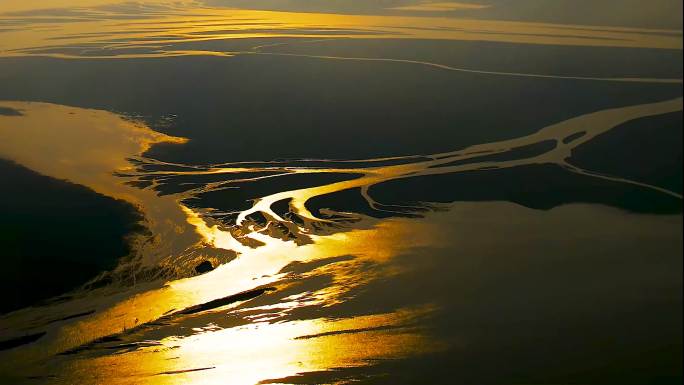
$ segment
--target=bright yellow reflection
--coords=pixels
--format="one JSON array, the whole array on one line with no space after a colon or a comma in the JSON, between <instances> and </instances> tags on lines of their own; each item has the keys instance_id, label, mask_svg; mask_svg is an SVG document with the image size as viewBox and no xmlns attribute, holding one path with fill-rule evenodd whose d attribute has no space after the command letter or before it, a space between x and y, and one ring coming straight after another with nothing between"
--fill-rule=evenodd
<instances>
[{"instance_id":1,"label":"bright yellow reflection","mask_svg":"<svg viewBox=\"0 0 684 385\"><path fill-rule=\"evenodd\" d=\"M197 55L230 55L232 52L193 50L174 48L175 44L219 40L255 38L277 38L338 39L343 38L366 39L429 39L504 42L534 44L659 48L682 49L681 31L595 26L589 27L543 23L409 16L379 16L284 12L211 8L191 2L168 2L147 7L122 7L117 11L103 7L96 1L74 14L0 15L0 19L13 28L0 29L0 56L22 56L36 54L63 57L131 57ZM454 3L428 3L408 7L403 10L422 11L450 10L476 6ZM0 7L0 12L14 10L3 3Z\"/></svg>"},{"instance_id":2,"label":"bright yellow reflection","mask_svg":"<svg viewBox=\"0 0 684 385\"><path fill-rule=\"evenodd\" d=\"M399 273L388 264L392 258L413 248L433 242L435 229L427 225L418 229L405 220L394 220L372 223L355 230L330 234L305 234L311 241L302 245L293 240L282 240L255 230L243 229L248 237L263 244L255 248L240 243L230 230L223 229L181 203L182 196L157 196L153 190L142 190L123 183L130 179L114 173L134 173L127 158L138 156L153 144L161 142L184 143L183 139L157 133L142 125L111 113L42 103L4 102L0 104L21 114L0 116L0 155L46 175L85 185L100 193L134 203L145 212L155 242L142 248L136 262L146 264L182 263L187 252L202 245L239 252L237 258L207 274L171 282L160 288L144 283L134 288L133 292L116 294L103 291L44 309L27 309L3 319L3 327L23 334L33 327L50 332L37 343L13 350L4 364L19 372L44 367L47 373L77 383L159 383L224 383L247 384L270 378L287 377L301 372L360 365L373 358L396 358L439 348L439 344L430 342L411 322L428 314L434 309L426 307L337 319L318 318L286 320L291 312L308 307L327 307L343 302L350 292L376 279ZM240 292L263 286L275 286L279 291L292 290L293 294L274 304L239 309L240 302L198 313L199 321L193 316L177 316L172 321L180 324L199 322L201 327L187 337L175 337L173 330L150 347L123 354L72 360L55 355L84 345L106 335L129 338L128 330L187 308ZM286 267L294 262L307 263L342 256L351 256L338 262L314 268L298 279L289 279ZM66 322L46 325L40 321L44 312L52 317L72 314L90 308L99 309L95 314ZM211 317L220 316L231 310L249 323L235 327L212 327ZM330 282L322 287L298 286L315 276L330 276ZM221 168L198 173L230 173L235 169ZM48 366L35 364L47 359L52 360ZM268 323L277 318L287 321ZM171 253L161 259L161 252Z\"/></svg>"},{"instance_id":3,"label":"bright yellow reflection","mask_svg":"<svg viewBox=\"0 0 684 385\"><path fill-rule=\"evenodd\" d=\"M440 344L430 340L413 322L435 310L430 306L368 312L327 319L319 313L300 318L294 315L309 308L326 309L341 304L372 282L401 274L391 260L418 247L440 243L438 225L403 219L376 221L352 213L356 229L325 229L335 221L312 214L305 206L310 198L358 187L370 206L382 208L366 191L376 183L416 176L538 164L558 164L580 174L632 183L682 198L677 193L641 183L590 173L565 162L575 147L629 120L682 110L682 98L593 112L551 125L531 135L418 158L406 157L400 165L374 166L379 159L361 160L365 167L346 169L284 166L274 162L255 167L225 165L195 169L187 165L179 175L231 174L243 171L293 173L356 173L356 179L301 189L287 190L259 198L250 209L241 212L235 224L213 222L207 214L182 204L194 192L157 196L153 189L138 189L127 184L147 172L135 169L126 159L133 157L152 164L156 161L139 157L151 145L162 142L182 144L185 140L157 133L142 125L112 113L42 103L0 102L0 106L19 112L0 116L0 154L40 173L84 185L102 194L126 200L139 206L146 216L152 235L132 261L142 267L169 266L188 269L201 249L210 256L226 250L235 251L235 259L206 274L169 282L161 288L157 283L141 283L125 293L106 288L45 309L26 309L3 319L4 328L20 335L45 330L49 333L35 343L12 350L1 365L16 370L44 370L46 375L55 373L73 383L150 384L185 383L227 383L248 384L268 379L292 376L302 372L361 365L374 358L395 358L440 349ZM493 154L552 140L557 146L539 155L522 159L476 161L483 154ZM183 311L242 292L274 286L277 291L259 296L260 304L238 300L192 312ZM77 319L45 325L45 314L67 316L93 307L97 312ZM289 198L291 213L302 220L297 222L277 215L272 204ZM273 223L285 226L297 236L284 241L268 230ZM324 263L291 275L292 263ZM262 214L269 224L251 222L250 214ZM83 355L54 356L77 348ZM128 353L110 354L127 346L137 347ZM115 338L92 345L87 345L106 335ZM208 184L202 193L221 186ZM155 171L172 175L175 171ZM566 143L567 137L578 137ZM289 293L282 299L278 293Z\"/></svg>"},{"instance_id":4,"label":"bright yellow reflection","mask_svg":"<svg viewBox=\"0 0 684 385\"><path fill-rule=\"evenodd\" d=\"M258 323L224 329L208 327L203 331L186 338L169 337L161 341L162 345L142 349L128 354L110 355L76 363L69 371L73 373L89 372L92 383L103 381L114 384L256 384L264 380L284 378L307 372L366 365L369 359L399 358L440 349L441 345L422 336L413 328L383 330L379 327L406 324L424 313L427 309L399 310L394 313L357 317L352 320L313 319L272 324ZM358 330L364 328L374 328L367 331Z\"/></svg>"},{"instance_id":5,"label":"bright yellow reflection","mask_svg":"<svg viewBox=\"0 0 684 385\"><path fill-rule=\"evenodd\" d=\"M2 106L21 111L21 116L0 116L0 157L14 161L41 174L86 186L101 194L130 202L142 210L149 228L155 237L136 240L140 244L139 255L145 265L151 266L161 262L170 255L177 255L200 240L176 199L172 197L159 197L153 190L143 190L124 183L115 173L133 172L134 167L127 159L140 155L155 143L170 143L181 144L187 141L183 138L173 137L156 132L142 124L106 111L83 109L46 103L1 101Z\"/></svg>"}]
</instances>

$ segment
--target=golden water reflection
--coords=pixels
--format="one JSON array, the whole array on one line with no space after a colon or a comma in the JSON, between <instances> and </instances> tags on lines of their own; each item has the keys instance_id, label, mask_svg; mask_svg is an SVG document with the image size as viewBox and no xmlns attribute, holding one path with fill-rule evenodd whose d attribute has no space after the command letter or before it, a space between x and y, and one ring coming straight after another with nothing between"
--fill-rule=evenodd
<instances>
[{"instance_id":1,"label":"golden water reflection","mask_svg":"<svg viewBox=\"0 0 684 385\"><path fill-rule=\"evenodd\" d=\"M50 338L16 351L12 361L27 365L34 374L37 362L46 360L45 373L61 380L89 384L107 383L112 384L254 384L264 380L294 376L300 373L366 365L375 359L396 359L441 350L445 344L427 337L421 324L437 309L429 304L379 313L367 308L368 314L327 316L319 311L353 299L355 293L373 280L388 279L403 272L391 264L392 258L405 254L416 248L443 243L434 224L395 219L375 223L369 228L316 237L313 243L299 247L292 241L273 240L272 244L244 252L235 260L207 274L171 282L165 287L134 295L79 322L61 325ZM275 292L262 295L259 302L239 302L194 314L173 316L179 310L252 288L265 286L277 288ZM96 344L76 353L75 359L54 355L107 335L117 336L116 342ZM160 324L144 324L170 313L171 317ZM290 268L294 264L315 264L302 270ZM137 348L126 351L133 344Z\"/></svg>"},{"instance_id":2,"label":"golden water reflection","mask_svg":"<svg viewBox=\"0 0 684 385\"><path fill-rule=\"evenodd\" d=\"M323 371L335 368L363 366L373 359L401 358L437 349L439 344L430 344L426 338L413 329L381 330L379 326L391 326L411 321L424 310L401 310L394 313L364 316L344 320L315 319L275 323L255 323L237 327L224 329L207 326L205 330L186 338L169 337L160 341L162 345L145 348L131 353L105 356L81 362L69 368L70 376L81 379L82 373L90 372L93 384L100 380L106 380L113 384L133 383L138 384L255 384L265 380L291 377L299 373ZM363 328L377 328L369 331L355 331Z\"/></svg>"},{"instance_id":3,"label":"golden water reflection","mask_svg":"<svg viewBox=\"0 0 684 385\"><path fill-rule=\"evenodd\" d=\"M438 308L429 302L410 306L335 313L331 310L351 302L373 282L391 279L406 272L391 262L417 249L449 243L439 225L429 221L402 219L375 220L356 215L353 228L338 228L328 231L321 225L336 221L316 216L306 208L306 202L314 197L358 187L371 205L381 206L367 194L368 187L380 182L416 176L545 163L560 164L579 174L639 185L682 198L677 193L641 183L591 173L566 163L573 148L629 120L682 110L682 98L660 102L598 111L554 124L528 136L474 146L462 150L416 158L398 165L376 166L376 159L365 160L367 167L346 169L283 166L276 162L247 169L257 172L306 173L356 173L359 178L302 189L283 191L257 199L251 209L242 211L233 225L213 220L199 209L189 207L182 201L194 194L221 188L217 183L189 192L159 196L155 190L134 187L128 183L145 174L126 159L155 163L140 156L152 144L162 142L182 144L185 139L166 136L113 113L41 103L0 102L0 106L16 110L18 114L0 116L0 155L43 174L82 184L102 194L129 201L142 209L151 225L152 241L132 260L144 266L171 265L189 272L198 260L216 256L222 250L234 251L233 259L207 274L176 280L141 283L123 291L112 288L97 290L70 301L13 313L3 319L3 334L8 330L16 336L46 331L46 335L35 343L13 349L3 356L2 368L70 383L155 384L178 383L231 383L244 384L343 367L367 365L372 360L411 356L442 349L442 343L431 339L419 325ZM552 149L531 158L478 162L480 155L505 153L519 147L551 140L558 144ZM246 166L224 164L199 168L187 167L178 173L229 175L246 170ZM302 220L296 223L275 213L272 204L290 198L289 211ZM268 224L288 226L298 236L293 239L273 237ZM96 313L62 322L45 322L46 314L56 318L95 308ZM218 300L256 290L262 295L212 305ZM250 222L249 215L260 213L267 218L267 226ZM582 132L582 136L568 143L564 139ZM247 239L260 244L256 248Z\"/></svg>"},{"instance_id":4,"label":"golden water reflection","mask_svg":"<svg viewBox=\"0 0 684 385\"><path fill-rule=\"evenodd\" d=\"M155 237L142 237L136 241L138 256L148 266L158 263L170 255L177 255L198 242L199 238L175 199L171 197L160 197L152 190L143 190L125 183L115 173L131 171L134 167L128 159L145 152L150 146L160 143L183 144L186 139L158 133L143 124L107 111L77 108L47 103L2 101L2 106L19 111L20 116L0 116L0 156L24 166L43 175L65 180L85 186L101 194L117 199L125 200L139 208L145 216L145 224Z\"/></svg>"},{"instance_id":5,"label":"golden water reflection","mask_svg":"<svg viewBox=\"0 0 684 385\"><path fill-rule=\"evenodd\" d=\"M153 234L153 243L141 248L132 262L149 266L166 263L182 265L193 248L211 246L213 250L226 249L237 251L237 258L204 275L157 284L143 282L122 292L114 288L96 290L68 302L16 312L3 319L3 338L45 330L48 334L36 343L11 350L4 358L1 370L77 383L225 383L248 384L271 378L292 376L302 372L363 365L372 359L395 358L440 349L440 343L430 341L417 325L435 309L429 305L362 314L351 314L328 318L313 314L302 317L293 313L335 306L353 298L356 292L372 281L402 273L390 264L392 259L415 248L436 243L437 228L427 225L417 227L407 220L365 221L352 230L310 235L308 244L276 238L255 230L247 235L263 244L255 248L237 242L233 234L181 203L182 196L157 196L155 190L132 187L122 174L133 170L128 158L138 156L155 142L181 143L185 140L156 133L145 126L112 113L50 104L2 101L1 105L19 113L0 116L0 155L46 175L82 184L104 195L129 201L142 209ZM277 289L261 296L258 303L240 301L186 315L182 310L262 286ZM62 322L45 322L45 318L58 318L93 308L99 309L94 314ZM126 354L102 354L99 338L113 335L114 339L103 351L126 350L126 346L137 347Z\"/></svg>"},{"instance_id":6,"label":"golden water reflection","mask_svg":"<svg viewBox=\"0 0 684 385\"><path fill-rule=\"evenodd\" d=\"M176 47L183 44L225 40L265 38L336 39L422 39L486 41L531 44L682 49L682 31L632 28L570 25L492 20L474 20L454 18L389 15L351 15L266 11L242 9L213 8L194 2L159 2L145 7L134 4L104 7L96 2L72 12L44 11L35 12L37 8L20 14L2 13L13 9L0 4L0 56L25 56L34 54L62 57L118 57L122 58L197 55L229 55L241 49L210 50ZM410 10L434 10L440 7L465 7L454 3L433 3L411 6Z\"/></svg>"}]
</instances>

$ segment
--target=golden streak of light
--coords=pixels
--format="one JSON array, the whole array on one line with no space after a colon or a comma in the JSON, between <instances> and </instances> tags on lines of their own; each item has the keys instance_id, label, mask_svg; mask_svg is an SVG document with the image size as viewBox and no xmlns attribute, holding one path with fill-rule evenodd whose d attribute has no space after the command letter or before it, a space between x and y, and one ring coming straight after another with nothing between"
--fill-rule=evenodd
<instances>
[{"instance_id":1,"label":"golden streak of light","mask_svg":"<svg viewBox=\"0 0 684 385\"><path fill-rule=\"evenodd\" d=\"M238 384L242 385L255 384L265 380L289 377L301 373L367 365L369 360L384 358L396 359L434 351L444 348L443 344L429 339L411 327L395 327L399 325L409 325L431 311L430 307L403 309L390 313L356 317L352 319L316 319L293 321L272 324L261 322L225 329L208 327L204 330L188 337L169 337L161 340L161 345L147 347L130 353L103 356L77 362L69 370L74 378L90 378L91 383L105 380L113 384L147 384L151 385L174 384Z\"/></svg>"},{"instance_id":2,"label":"golden streak of light","mask_svg":"<svg viewBox=\"0 0 684 385\"><path fill-rule=\"evenodd\" d=\"M96 7L83 8L81 13L67 16L56 15L47 18L42 14L0 15L0 23L5 22L9 27L0 31L0 56L52 55L58 57L119 57L123 58L198 55L231 56L232 52L174 49L173 45L181 43L253 38L366 39L423 39L485 41L534 44L682 49L682 31L613 27L562 25L544 23L463 19L438 17L354 15L265 11L202 7L191 2L147 11L137 9L113 14ZM439 4L422 5L434 7Z\"/></svg>"},{"instance_id":3,"label":"golden streak of light","mask_svg":"<svg viewBox=\"0 0 684 385\"><path fill-rule=\"evenodd\" d=\"M125 185L126 179L112 173L132 168L126 159L140 155L154 143L167 142L182 144L185 140L157 133L142 125L111 113L42 103L4 102L0 105L22 112L19 116L0 116L0 155L46 175L85 185L100 193L134 203L144 211L156 237L170 240L170 245L155 245L150 249L166 251L175 259L197 244L239 251L235 259L207 274L169 282L163 287L152 287L130 296L88 300L100 311L75 321L53 326L49 334L38 342L13 351L10 362L31 365L58 353L81 346L104 336L125 335L126 329L142 325L178 311L260 287L288 285L285 268L294 262L313 262L341 256L354 256L351 261L331 265L323 272L332 278L330 286L307 293L305 289L270 308L262 307L249 324L231 328L214 328L206 324L200 331L184 337L165 336L154 346L135 350L129 354L104 356L67 362L65 375L75 378L108 378L113 383L140 383L142 377L151 384L180 383L217 383L230 374L241 383L294 375L300 372L359 365L372 358L401 356L438 348L439 344L430 342L421 332L407 327L411 319L429 313L430 309L405 309L387 313L331 320L318 318L283 322L268 322L303 306L330 306L344 301L346 294L370 282L397 273L391 268L382 268L394 258L422 245L435 245L438 241L439 229L409 221L393 219L370 223L364 228L329 234L317 234L303 225L312 242L301 245L294 241L275 238L252 228L242 235L262 243L259 247L245 247L228 227L211 223L198 212L183 205L179 196L157 196L153 190L142 190ZM573 148L629 120L682 110L682 98L666 101L599 111L556 123L526 137L474 146L458 151L427 156L406 164L357 168L360 178L304 189L285 191L261 198L252 208L241 213L242 219L251 213L262 212L279 222L269 205L283 199L291 199L290 210L313 224L322 220L308 211L305 205L310 198L355 187L367 188L374 183L415 176L546 163L561 164L578 173L606 179L613 178L572 167L565 162ZM477 162L477 155L503 153L519 147L550 140L555 141L555 148L531 158L483 162ZM8 327L29 323L33 314L26 310L7 320ZM241 304L237 302L206 310L206 314L231 312ZM341 170L287 167L282 172L337 172ZM381 268L363 271L357 266L367 261ZM235 168L218 166L215 173L234 174ZM160 259L143 254L144 261L153 264ZM579 133L584 135L567 143L562 140ZM451 164L466 159L474 159L471 163ZM268 352L256 360L254 354ZM181 314L178 323L189 318ZM67 308L73 304L56 304ZM661 189L664 194L677 194Z\"/></svg>"}]
</instances>

